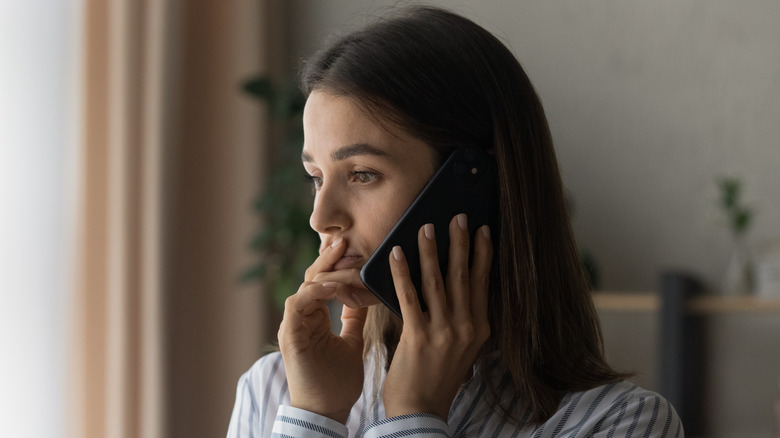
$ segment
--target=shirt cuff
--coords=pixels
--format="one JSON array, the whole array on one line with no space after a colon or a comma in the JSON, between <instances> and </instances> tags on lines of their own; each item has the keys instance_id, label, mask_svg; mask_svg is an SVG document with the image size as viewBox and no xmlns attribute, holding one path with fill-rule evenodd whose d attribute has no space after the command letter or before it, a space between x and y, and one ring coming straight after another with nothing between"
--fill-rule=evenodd
<instances>
[{"instance_id":1,"label":"shirt cuff","mask_svg":"<svg viewBox=\"0 0 780 438\"><path fill-rule=\"evenodd\" d=\"M273 437L280 437L344 438L348 437L348 430L345 425L334 420L314 413L297 408L283 405L279 407L273 427Z\"/></svg>"},{"instance_id":2,"label":"shirt cuff","mask_svg":"<svg viewBox=\"0 0 780 438\"><path fill-rule=\"evenodd\" d=\"M439 417L431 414L410 414L390 418L375 423L368 427L364 436L366 438L374 438L386 436L394 436L435 438L448 437L451 435L449 427L445 421Z\"/></svg>"}]
</instances>

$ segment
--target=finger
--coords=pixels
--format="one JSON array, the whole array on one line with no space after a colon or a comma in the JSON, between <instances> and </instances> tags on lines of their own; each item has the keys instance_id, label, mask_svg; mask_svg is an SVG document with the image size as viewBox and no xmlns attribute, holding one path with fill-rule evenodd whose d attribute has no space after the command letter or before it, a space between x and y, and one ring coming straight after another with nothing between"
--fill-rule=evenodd
<instances>
[{"instance_id":1,"label":"finger","mask_svg":"<svg viewBox=\"0 0 780 438\"><path fill-rule=\"evenodd\" d=\"M392 249L390 257L389 255L392 276L404 323L404 327L409 326L412 328L420 327L423 322L423 316L416 290L411 280L408 265L406 259L400 246L396 246Z\"/></svg>"},{"instance_id":2,"label":"finger","mask_svg":"<svg viewBox=\"0 0 780 438\"><path fill-rule=\"evenodd\" d=\"M330 245L323 249L320 255L306 271L305 276L305 281L312 281L317 274L324 271L331 271L334 265L344 253L346 249L343 239L338 239Z\"/></svg>"},{"instance_id":3,"label":"finger","mask_svg":"<svg viewBox=\"0 0 780 438\"><path fill-rule=\"evenodd\" d=\"M473 317L477 320L482 320L487 321L491 270L493 255L493 246L489 226L485 225L475 232L474 256L472 264L470 283L471 301L471 310Z\"/></svg>"},{"instance_id":4,"label":"finger","mask_svg":"<svg viewBox=\"0 0 780 438\"><path fill-rule=\"evenodd\" d=\"M360 277L360 268L351 268L349 269L343 269L335 271L325 271L318 273L313 277L312 281L317 282L336 282L345 284L352 288L359 288L366 289Z\"/></svg>"},{"instance_id":5,"label":"finger","mask_svg":"<svg viewBox=\"0 0 780 438\"><path fill-rule=\"evenodd\" d=\"M294 323L298 322L315 311L324 307L326 308L326 302L335 296L338 283L318 283L306 282L299 287L299 291L287 298L285 302L284 314L284 318Z\"/></svg>"},{"instance_id":6,"label":"finger","mask_svg":"<svg viewBox=\"0 0 780 438\"><path fill-rule=\"evenodd\" d=\"M337 285L336 283L304 283L299 289L297 293L287 298L285 305L282 323L279 330L280 344L284 344L287 335L292 335L307 327L314 327L321 323L324 317L328 317L329 313L326 303L327 300L334 295Z\"/></svg>"},{"instance_id":7,"label":"finger","mask_svg":"<svg viewBox=\"0 0 780 438\"><path fill-rule=\"evenodd\" d=\"M446 294L438 260L434 226L433 224L426 224L418 231L418 242L422 282L421 282L423 296L428 307L429 314L432 318L437 317L444 316L446 311Z\"/></svg>"},{"instance_id":8,"label":"finger","mask_svg":"<svg viewBox=\"0 0 780 438\"><path fill-rule=\"evenodd\" d=\"M381 302L375 295L368 291L363 289L345 289L342 294L339 288L339 292L336 296L336 299L352 308L366 308L381 303Z\"/></svg>"},{"instance_id":9,"label":"finger","mask_svg":"<svg viewBox=\"0 0 780 438\"><path fill-rule=\"evenodd\" d=\"M354 309L345 306L343 307L341 316L342 326L340 336L351 343L358 344L363 344L363 330L367 316L367 308L360 308Z\"/></svg>"},{"instance_id":10,"label":"finger","mask_svg":"<svg viewBox=\"0 0 780 438\"><path fill-rule=\"evenodd\" d=\"M458 214L450 223L449 231L450 235L450 241L447 280L447 291L453 313L457 315L464 315L471 312L470 306L469 275L469 236L468 231L467 218L465 214Z\"/></svg>"},{"instance_id":11,"label":"finger","mask_svg":"<svg viewBox=\"0 0 780 438\"><path fill-rule=\"evenodd\" d=\"M322 272L316 275L313 281L318 282L335 282L344 286L337 289L336 299L345 304L351 307L367 307L381 302L375 295L368 291L360 278L360 269L345 269L341 270L328 272Z\"/></svg>"}]
</instances>

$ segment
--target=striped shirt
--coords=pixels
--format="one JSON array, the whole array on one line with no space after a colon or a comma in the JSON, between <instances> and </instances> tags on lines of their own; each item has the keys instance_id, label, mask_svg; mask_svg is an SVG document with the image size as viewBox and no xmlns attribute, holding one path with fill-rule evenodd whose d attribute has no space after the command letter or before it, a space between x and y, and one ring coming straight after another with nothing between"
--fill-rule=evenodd
<instances>
[{"instance_id":1,"label":"striped shirt","mask_svg":"<svg viewBox=\"0 0 780 438\"><path fill-rule=\"evenodd\" d=\"M352 409L346 425L316 414L291 407L284 364L280 353L272 353L260 359L239 380L235 405L227 434L228 438L295 437L329 438L356 437L437 437L527 437L531 438L554 437L683 437L684 433L679 417L671 405L662 397L626 381L566 395L557 412L541 426L529 425L519 428L504 418L495 407L486 402L486 379L500 379L498 398L510 404L517 401L506 374L493 367L482 367L479 362L475 365L473 377L463 386L452 404L447 421L433 415L419 414L385 418L380 387L386 375L382 370L378 376L371 357L366 361L364 386L362 394Z\"/></svg>"}]
</instances>

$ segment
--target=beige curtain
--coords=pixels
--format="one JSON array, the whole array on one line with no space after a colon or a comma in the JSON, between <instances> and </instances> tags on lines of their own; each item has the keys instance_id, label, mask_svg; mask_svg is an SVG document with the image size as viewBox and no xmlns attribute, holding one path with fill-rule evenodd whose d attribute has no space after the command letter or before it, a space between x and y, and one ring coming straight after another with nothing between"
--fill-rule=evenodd
<instances>
[{"instance_id":1,"label":"beige curtain","mask_svg":"<svg viewBox=\"0 0 780 438\"><path fill-rule=\"evenodd\" d=\"M253 74L271 72L269 60L279 40L270 35L281 11L271 1L211 1L183 2L148 0L85 0L83 145L79 157L82 163L76 283L74 291L70 396L70 436L88 438L107 437L222 436L226 431L238 377L259 357L262 346L273 335L264 322L265 300L257 284L239 284L238 275L253 259L246 246L257 225L250 203L258 191L267 136L261 105L239 91L240 82Z\"/></svg>"}]
</instances>

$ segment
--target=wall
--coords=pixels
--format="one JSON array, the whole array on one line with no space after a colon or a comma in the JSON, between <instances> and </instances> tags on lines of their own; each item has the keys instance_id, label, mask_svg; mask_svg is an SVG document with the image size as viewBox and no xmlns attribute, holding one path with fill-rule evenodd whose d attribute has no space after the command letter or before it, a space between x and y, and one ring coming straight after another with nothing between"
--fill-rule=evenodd
<instances>
[{"instance_id":1,"label":"wall","mask_svg":"<svg viewBox=\"0 0 780 438\"><path fill-rule=\"evenodd\" d=\"M780 238L780 94L780 55L776 49L780 36L780 2L683 1L630 2L558 0L554 2L534 1L483 1L478 8L465 1L437 1L432 3L450 7L476 20L505 41L519 58L538 90L546 107L566 184L576 204L575 227L579 241L593 253L602 270L603 290L653 290L659 271L666 268L686 269L698 274L711 286L718 286L731 249L727 229L717 220L715 178L724 173L744 176L747 194L759 213L751 237L754 242ZM307 55L330 31L364 22L396 1L298 0L290 2L289 32L291 60Z\"/></svg>"},{"instance_id":2,"label":"wall","mask_svg":"<svg viewBox=\"0 0 780 438\"><path fill-rule=\"evenodd\" d=\"M602 273L602 290L654 291L660 271L667 269L683 269L699 275L710 289L717 289L730 253L729 235L717 216L715 178L724 174L743 176L748 198L759 212L750 239L755 244L780 237L780 81L780 25L780 2L685 1L665 0L650 2L546 0L465 2L439 0L430 3L452 8L475 20L503 39L518 57L542 96L552 129L565 182L576 204L574 223L578 240L594 254ZM777 346L780 318L777 314L755 318L746 315L712 317L707 320L707 390L708 428L714 436L770 436L770 403L780 371L780 350ZM398 1L290 0L287 33L290 65L313 51L327 34L368 21ZM620 368L638 370L637 383L657 389L656 363L658 322L653 315L602 314L608 355Z\"/></svg>"},{"instance_id":3,"label":"wall","mask_svg":"<svg viewBox=\"0 0 780 438\"><path fill-rule=\"evenodd\" d=\"M769 312L764 313L727 312L690 315L690 322L700 327L701 332L697 336L702 345L700 355L693 367L700 375L702 392L697 408L702 424L689 424L686 432L688 436L729 437L770 437L773 429L772 405L780 398L780 353L776 340L780 331L780 314ZM655 392L660 390L658 355L663 341L659 336L659 317L654 311L627 311L599 310L608 359L618 370L636 373L632 381ZM690 434L695 429L703 435Z\"/></svg>"}]
</instances>

